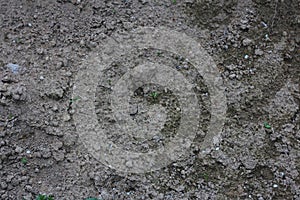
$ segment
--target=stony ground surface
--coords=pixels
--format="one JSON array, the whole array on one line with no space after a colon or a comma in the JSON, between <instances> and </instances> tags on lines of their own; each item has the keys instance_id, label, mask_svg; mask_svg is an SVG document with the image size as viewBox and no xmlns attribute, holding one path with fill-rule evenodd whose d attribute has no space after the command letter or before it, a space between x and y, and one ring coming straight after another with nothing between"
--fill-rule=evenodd
<instances>
[{"instance_id":1,"label":"stony ground surface","mask_svg":"<svg viewBox=\"0 0 300 200\"><path fill-rule=\"evenodd\" d=\"M53 195L54 199L85 199L92 196L101 199L257 199L300 199L300 116L299 112L300 96L299 86L300 72L300 4L298 0L232 0L228 1L216 0L119 0L112 1L86 0L14 0L8 1L0 0L0 199L35 199L38 194ZM182 32L197 39L213 58L217 64L225 85L228 109L226 123L223 130L220 145L206 156L200 156L196 148L188 158L171 164L161 170L144 174L121 174L103 165L89 154L79 140L73 120L73 115L77 113L73 108L72 89L75 77L82 59L101 45L104 40L112 34L134 29L140 26L164 26Z\"/></svg>"}]
</instances>

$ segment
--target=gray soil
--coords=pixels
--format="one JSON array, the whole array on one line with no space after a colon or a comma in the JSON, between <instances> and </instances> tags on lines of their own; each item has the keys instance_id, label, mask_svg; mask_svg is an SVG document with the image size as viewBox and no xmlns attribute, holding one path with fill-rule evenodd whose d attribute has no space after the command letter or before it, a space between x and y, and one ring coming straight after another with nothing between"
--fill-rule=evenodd
<instances>
[{"instance_id":1,"label":"gray soil","mask_svg":"<svg viewBox=\"0 0 300 200\"><path fill-rule=\"evenodd\" d=\"M119 0L112 1L104 0L0 0L0 199L6 200L19 199L35 199L40 194L50 195L59 200L86 199L92 197L105 200L112 199L170 199L174 200L203 199L300 199L300 51L300 2L296 0ZM78 99L71 98L76 75L83 60L91 53L100 48L103 41L113 34L132 30L141 26L164 26L196 38L214 60L224 83L227 100L227 117L218 146L205 155L200 154L198 146L203 140L203 135L196 136L188 157L174 162L159 170L143 174L122 174L106 166L90 155L79 139L73 118L77 111L72 107ZM179 124L178 100L171 90L165 90L158 85L150 84L136 90L130 100L132 107L132 118L142 124L147 124L149 110L159 114L159 110L151 110L153 105L160 105L165 112L164 125L159 121L160 134L154 139L141 140L133 135L115 135L108 132L108 137L117 144L130 151L145 152L159 147L173 137ZM192 64L169 52L159 52L155 49L149 49L142 52L133 52L124 60L120 59L107 69L103 80L99 80L95 104L98 122L108 130L112 128L110 116L110 104L106 100L112 92L104 83L114 83L124 72L121 63L130 66L133 62L141 60L153 60L168 66L179 67L183 75L192 79L200 88L196 92L202 111L199 123L202 130L206 132L210 116L209 109L210 105L209 94L202 77L194 69ZM158 94L155 98L151 92L155 90ZM143 108L135 108L137 104L142 104Z\"/></svg>"}]
</instances>

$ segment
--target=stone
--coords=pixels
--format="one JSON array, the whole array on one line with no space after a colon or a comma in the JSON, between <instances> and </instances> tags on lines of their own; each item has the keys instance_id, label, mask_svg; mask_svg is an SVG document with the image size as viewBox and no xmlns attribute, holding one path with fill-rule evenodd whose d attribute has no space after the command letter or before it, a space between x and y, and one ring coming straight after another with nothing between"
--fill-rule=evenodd
<instances>
[{"instance_id":1,"label":"stone","mask_svg":"<svg viewBox=\"0 0 300 200\"><path fill-rule=\"evenodd\" d=\"M123 25L126 30L132 29L133 28L133 24L130 22L124 22Z\"/></svg>"},{"instance_id":2,"label":"stone","mask_svg":"<svg viewBox=\"0 0 300 200\"><path fill-rule=\"evenodd\" d=\"M231 74L230 73L229 78L232 79L236 78L236 74Z\"/></svg>"},{"instance_id":3,"label":"stone","mask_svg":"<svg viewBox=\"0 0 300 200\"><path fill-rule=\"evenodd\" d=\"M61 148L62 148L63 144L61 141L58 141L56 142L51 145L53 149L57 151L58 150Z\"/></svg>"},{"instance_id":4,"label":"stone","mask_svg":"<svg viewBox=\"0 0 300 200\"><path fill-rule=\"evenodd\" d=\"M243 46L249 46L252 42L252 40L247 38L245 38L242 42Z\"/></svg>"},{"instance_id":5,"label":"stone","mask_svg":"<svg viewBox=\"0 0 300 200\"><path fill-rule=\"evenodd\" d=\"M265 53L260 49L255 49L255 55L260 56L261 56Z\"/></svg>"},{"instance_id":6,"label":"stone","mask_svg":"<svg viewBox=\"0 0 300 200\"><path fill-rule=\"evenodd\" d=\"M232 71L236 69L238 67L236 65L233 64L229 65L228 65L224 67L230 71Z\"/></svg>"},{"instance_id":7,"label":"stone","mask_svg":"<svg viewBox=\"0 0 300 200\"><path fill-rule=\"evenodd\" d=\"M62 118L63 121L66 122L70 121L71 120L71 116L69 114L65 113Z\"/></svg>"},{"instance_id":8,"label":"stone","mask_svg":"<svg viewBox=\"0 0 300 200\"><path fill-rule=\"evenodd\" d=\"M8 185L4 182L2 182L0 183L1 189L5 190L6 189Z\"/></svg>"},{"instance_id":9,"label":"stone","mask_svg":"<svg viewBox=\"0 0 300 200\"><path fill-rule=\"evenodd\" d=\"M15 150L17 153L21 153L23 150L23 148L18 146L15 148Z\"/></svg>"}]
</instances>

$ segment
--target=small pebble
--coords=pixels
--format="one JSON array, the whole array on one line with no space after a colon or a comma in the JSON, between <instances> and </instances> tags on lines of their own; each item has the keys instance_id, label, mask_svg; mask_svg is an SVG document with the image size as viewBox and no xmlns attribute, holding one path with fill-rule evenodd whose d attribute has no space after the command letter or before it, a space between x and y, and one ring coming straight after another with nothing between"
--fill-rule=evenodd
<instances>
[{"instance_id":1,"label":"small pebble","mask_svg":"<svg viewBox=\"0 0 300 200\"><path fill-rule=\"evenodd\" d=\"M260 56L261 56L265 53L260 49L256 49L255 51L255 55Z\"/></svg>"},{"instance_id":2,"label":"small pebble","mask_svg":"<svg viewBox=\"0 0 300 200\"><path fill-rule=\"evenodd\" d=\"M18 146L17 146L15 150L17 153L21 153L23 150L23 148L22 148Z\"/></svg>"},{"instance_id":3,"label":"small pebble","mask_svg":"<svg viewBox=\"0 0 300 200\"><path fill-rule=\"evenodd\" d=\"M229 78L232 79L236 78L236 74L231 74L230 73Z\"/></svg>"},{"instance_id":4,"label":"small pebble","mask_svg":"<svg viewBox=\"0 0 300 200\"><path fill-rule=\"evenodd\" d=\"M64 114L63 117L63 121L66 122L71 120L71 118L69 114Z\"/></svg>"},{"instance_id":5,"label":"small pebble","mask_svg":"<svg viewBox=\"0 0 300 200\"><path fill-rule=\"evenodd\" d=\"M288 35L286 31L283 31L283 36L287 36Z\"/></svg>"},{"instance_id":6,"label":"small pebble","mask_svg":"<svg viewBox=\"0 0 300 200\"><path fill-rule=\"evenodd\" d=\"M264 22L262 21L261 23L264 28L267 28L269 26Z\"/></svg>"},{"instance_id":7,"label":"small pebble","mask_svg":"<svg viewBox=\"0 0 300 200\"><path fill-rule=\"evenodd\" d=\"M81 47L85 46L85 44L84 40L81 40L80 42L80 46L83 46Z\"/></svg>"},{"instance_id":8,"label":"small pebble","mask_svg":"<svg viewBox=\"0 0 300 200\"><path fill-rule=\"evenodd\" d=\"M245 38L242 42L243 46L249 46L252 42L252 40L247 38Z\"/></svg>"}]
</instances>

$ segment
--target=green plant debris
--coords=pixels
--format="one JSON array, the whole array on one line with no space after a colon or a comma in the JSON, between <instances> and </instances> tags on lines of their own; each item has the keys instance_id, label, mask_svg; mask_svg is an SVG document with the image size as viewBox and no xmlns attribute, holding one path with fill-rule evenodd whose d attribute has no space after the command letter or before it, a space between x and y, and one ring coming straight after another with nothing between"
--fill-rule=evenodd
<instances>
[{"instance_id":1,"label":"green plant debris","mask_svg":"<svg viewBox=\"0 0 300 200\"><path fill-rule=\"evenodd\" d=\"M51 196L43 195L39 194L36 199L37 200L53 200L55 199Z\"/></svg>"},{"instance_id":2,"label":"green plant debris","mask_svg":"<svg viewBox=\"0 0 300 200\"><path fill-rule=\"evenodd\" d=\"M21 160L22 165L23 164L27 164L28 161L27 158L23 157Z\"/></svg>"},{"instance_id":3,"label":"green plant debris","mask_svg":"<svg viewBox=\"0 0 300 200\"><path fill-rule=\"evenodd\" d=\"M204 180L207 182L209 179L209 175L207 173L203 173L202 175Z\"/></svg>"},{"instance_id":4,"label":"green plant debris","mask_svg":"<svg viewBox=\"0 0 300 200\"><path fill-rule=\"evenodd\" d=\"M9 114L8 116L8 120L12 120L14 117L14 115L13 114Z\"/></svg>"},{"instance_id":5,"label":"green plant debris","mask_svg":"<svg viewBox=\"0 0 300 200\"><path fill-rule=\"evenodd\" d=\"M81 97L75 97L71 99L70 98L70 103L73 103L81 99L79 98Z\"/></svg>"},{"instance_id":6,"label":"green plant debris","mask_svg":"<svg viewBox=\"0 0 300 200\"><path fill-rule=\"evenodd\" d=\"M271 129L271 126L266 122L264 122L264 127L267 129Z\"/></svg>"},{"instance_id":7,"label":"green plant debris","mask_svg":"<svg viewBox=\"0 0 300 200\"><path fill-rule=\"evenodd\" d=\"M157 92L153 92L149 95L154 99L156 99L158 97L158 93Z\"/></svg>"}]
</instances>

